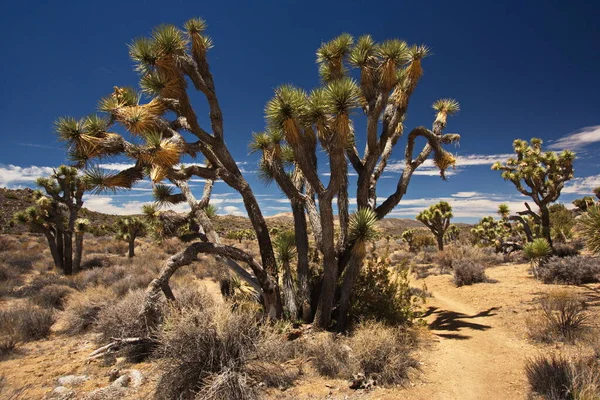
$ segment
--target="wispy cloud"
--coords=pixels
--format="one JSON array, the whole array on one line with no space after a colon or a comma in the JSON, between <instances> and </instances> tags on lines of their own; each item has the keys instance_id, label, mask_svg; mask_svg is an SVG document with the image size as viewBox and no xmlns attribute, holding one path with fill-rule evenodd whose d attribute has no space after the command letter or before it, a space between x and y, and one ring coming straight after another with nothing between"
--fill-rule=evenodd
<instances>
[{"instance_id":1,"label":"wispy cloud","mask_svg":"<svg viewBox=\"0 0 600 400\"><path fill-rule=\"evenodd\" d=\"M574 150L583 148L592 143L600 142L600 125L595 126L585 127L579 130L565 136L552 143L549 147L549 149L556 150L561 150L565 149Z\"/></svg>"},{"instance_id":2,"label":"wispy cloud","mask_svg":"<svg viewBox=\"0 0 600 400\"><path fill-rule=\"evenodd\" d=\"M30 147L48 149L59 150L63 150L62 148L58 147L40 144L32 143L16 142L15 144L19 145L20 146Z\"/></svg>"},{"instance_id":3,"label":"wispy cloud","mask_svg":"<svg viewBox=\"0 0 600 400\"><path fill-rule=\"evenodd\" d=\"M110 214L121 215L141 214L141 207L149 202L139 201L131 201L117 202L114 196L94 195L86 195L84 198L84 207L85 207L93 211ZM179 212L186 212L190 210L186 203L183 203L165 208Z\"/></svg>"},{"instance_id":4,"label":"wispy cloud","mask_svg":"<svg viewBox=\"0 0 600 400\"><path fill-rule=\"evenodd\" d=\"M592 194L593 189L600 186L600 174L586 177L575 178L565 184L565 186L562 191L563 194Z\"/></svg>"},{"instance_id":5,"label":"wispy cloud","mask_svg":"<svg viewBox=\"0 0 600 400\"><path fill-rule=\"evenodd\" d=\"M476 154L469 154L467 155L460 155L456 156L456 168L447 170L445 175L450 176L460 172L464 167L491 165L499 161L503 161L512 156L511 154L494 154L490 155ZM414 175L429 176L439 176L439 170L435 165L433 159L427 159L414 173ZM386 172L402 172L404 168L404 161L393 161L387 164Z\"/></svg>"},{"instance_id":6,"label":"wispy cloud","mask_svg":"<svg viewBox=\"0 0 600 400\"><path fill-rule=\"evenodd\" d=\"M53 167L37 166L22 167L10 164L0 164L0 187L13 188L20 187L24 184L28 184L30 185L35 182L37 178L49 176L53 173Z\"/></svg>"},{"instance_id":7,"label":"wispy cloud","mask_svg":"<svg viewBox=\"0 0 600 400\"><path fill-rule=\"evenodd\" d=\"M245 215L247 215L245 211L238 207L234 206L226 206L218 209L218 213L222 215L247 216Z\"/></svg>"},{"instance_id":8,"label":"wispy cloud","mask_svg":"<svg viewBox=\"0 0 600 400\"><path fill-rule=\"evenodd\" d=\"M102 163L104 164L99 164L98 167L104 169L114 171L122 171L131 168L135 166L135 164L131 163Z\"/></svg>"}]
</instances>

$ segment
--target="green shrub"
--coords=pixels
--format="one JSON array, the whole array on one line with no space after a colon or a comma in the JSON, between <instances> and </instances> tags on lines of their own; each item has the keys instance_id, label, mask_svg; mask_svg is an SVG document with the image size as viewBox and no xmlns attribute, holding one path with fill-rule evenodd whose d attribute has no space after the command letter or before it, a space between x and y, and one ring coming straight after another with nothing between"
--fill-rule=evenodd
<instances>
[{"instance_id":1,"label":"green shrub","mask_svg":"<svg viewBox=\"0 0 600 400\"><path fill-rule=\"evenodd\" d=\"M394 325L411 323L418 315L423 299L414 295L410 287L409 277L410 269L407 262L397 265L392 271L387 256L378 258L374 247L358 278L353 291L350 309L350 318L351 322L363 320L375 320Z\"/></svg>"},{"instance_id":2,"label":"green shrub","mask_svg":"<svg viewBox=\"0 0 600 400\"><path fill-rule=\"evenodd\" d=\"M589 208L585 213L581 215L578 221L578 227L581 232L581 235L584 239L588 248L594 253L600 253L600 206L597 205Z\"/></svg>"}]
</instances>

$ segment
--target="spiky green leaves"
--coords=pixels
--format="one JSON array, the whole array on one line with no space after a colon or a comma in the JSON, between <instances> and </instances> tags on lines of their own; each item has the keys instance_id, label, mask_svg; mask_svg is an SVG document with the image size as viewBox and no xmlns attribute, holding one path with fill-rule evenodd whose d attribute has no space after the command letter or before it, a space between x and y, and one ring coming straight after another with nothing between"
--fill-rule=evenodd
<instances>
[{"instance_id":1,"label":"spiky green leaves","mask_svg":"<svg viewBox=\"0 0 600 400\"><path fill-rule=\"evenodd\" d=\"M344 77L347 71L343 64L344 59L350 52L353 42L353 37L348 34L343 34L327 42L322 44L317 53L317 63L319 63L319 73L324 83L325 82L330 82Z\"/></svg>"},{"instance_id":2,"label":"spiky green leaves","mask_svg":"<svg viewBox=\"0 0 600 400\"><path fill-rule=\"evenodd\" d=\"M156 184L153 189L153 196L155 200L157 205L160 207L167 205L172 204L171 200L174 193L173 187L161 184Z\"/></svg>"},{"instance_id":3,"label":"spiky green leaves","mask_svg":"<svg viewBox=\"0 0 600 400\"><path fill-rule=\"evenodd\" d=\"M277 129L283 129L286 121L293 120L299 120L303 114L307 96L303 90L290 85L282 85L275 90L275 95L267 104L265 108L265 114L269 125Z\"/></svg>"},{"instance_id":4,"label":"spiky green leaves","mask_svg":"<svg viewBox=\"0 0 600 400\"><path fill-rule=\"evenodd\" d=\"M578 221L578 226L589 250L596 254L600 253L600 205L594 205L596 206L589 207L586 212L582 215Z\"/></svg>"},{"instance_id":5,"label":"spiky green leaves","mask_svg":"<svg viewBox=\"0 0 600 400\"><path fill-rule=\"evenodd\" d=\"M284 264L290 262L296 255L295 235L293 231L284 231L277 235L274 241L274 248L277 255L278 261Z\"/></svg>"},{"instance_id":6,"label":"spiky green leaves","mask_svg":"<svg viewBox=\"0 0 600 400\"><path fill-rule=\"evenodd\" d=\"M127 217L118 219L115 225L117 233L117 238L119 239L128 241L133 240L137 237L146 236L147 226L144 221L137 217L132 217Z\"/></svg>"},{"instance_id":7,"label":"spiky green leaves","mask_svg":"<svg viewBox=\"0 0 600 400\"><path fill-rule=\"evenodd\" d=\"M79 219L75 220L75 224L74 228L76 233L84 233L88 231L89 230L90 222L88 219L82 218L77 218Z\"/></svg>"},{"instance_id":8,"label":"spiky green leaves","mask_svg":"<svg viewBox=\"0 0 600 400\"><path fill-rule=\"evenodd\" d=\"M189 20L183 25L186 31L191 34L204 32L207 28L207 24L206 21L201 18L193 18Z\"/></svg>"},{"instance_id":9,"label":"spiky green leaves","mask_svg":"<svg viewBox=\"0 0 600 400\"><path fill-rule=\"evenodd\" d=\"M142 37L135 39L132 43L128 45L130 58L136 63L136 70L143 73L149 73L155 68L158 56L154 41L149 38Z\"/></svg>"},{"instance_id":10,"label":"spiky green leaves","mask_svg":"<svg viewBox=\"0 0 600 400\"><path fill-rule=\"evenodd\" d=\"M355 45L351 50L348 59L351 65L355 66L360 68L369 66L371 62L372 62L376 52L376 48L375 43L373 39L370 35L365 35L360 37Z\"/></svg>"},{"instance_id":11,"label":"spiky green leaves","mask_svg":"<svg viewBox=\"0 0 600 400\"><path fill-rule=\"evenodd\" d=\"M526 257L534 264L538 263L542 260L551 255L552 249L548 241L544 238L538 238L533 240L533 242L527 243L523 248L523 252Z\"/></svg>"},{"instance_id":12,"label":"spiky green leaves","mask_svg":"<svg viewBox=\"0 0 600 400\"><path fill-rule=\"evenodd\" d=\"M70 145L72 143L76 142L80 137L84 130L83 124L79 121L71 117L60 117L55 123L55 131L59 137L60 140L65 142Z\"/></svg>"},{"instance_id":13,"label":"spiky green leaves","mask_svg":"<svg viewBox=\"0 0 600 400\"><path fill-rule=\"evenodd\" d=\"M152 31L153 46L159 56L178 55L183 53L186 49L187 41L184 37L181 30L173 25L160 25Z\"/></svg>"},{"instance_id":14,"label":"spiky green leaves","mask_svg":"<svg viewBox=\"0 0 600 400\"><path fill-rule=\"evenodd\" d=\"M444 98L437 101L433 103L432 108L440 113L448 115L454 115L460 111L460 106L458 102L454 99L450 98Z\"/></svg>"},{"instance_id":15,"label":"spiky green leaves","mask_svg":"<svg viewBox=\"0 0 600 400\"><path fill-rule=\"evenodd\" d=\"M500 218L507 219L510 214L510 210L508 205L503 203L498 206L498 210L497 213L502 217Z\"/></svg>"},{"instance_id":16,"label":"spiky green leaves","mask_svg":"<svg viewBox=\"0 0 600 400\"><path fill-rule=\"evenodd\" d=\"M350 241L367 242L376 238L377 234L376 226L377 216L373 210L369 208L362 208L353 213L350 218L348 227L349 237Z\"/></svg>"},{"instance_id":17,"label":"spiky green leaves","mask_svg":"<svg viewBox=\"0 0 600 400\"><path fill-rule=\"evenodd\" d=\"M332 82L327 85L323 94L326 106L325 109L336 114L349 114L352 109L360 106L360 90L355 81L349 78L344 78Z\"/></svg>"}]
</instances>

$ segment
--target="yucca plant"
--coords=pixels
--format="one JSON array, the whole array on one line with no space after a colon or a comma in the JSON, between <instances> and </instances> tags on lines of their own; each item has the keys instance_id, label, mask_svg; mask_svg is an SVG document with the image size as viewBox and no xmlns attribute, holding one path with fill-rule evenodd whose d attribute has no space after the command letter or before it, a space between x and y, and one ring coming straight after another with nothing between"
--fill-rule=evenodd
<instances>
[{"instance_id":1,"label":"yucca plant","mask_svg":"<svg viewBox=\"0 0 600 400\"><path fill-rule=\"evenodd\" d=\"M578 219L578 227L581 233L581 235L584 239L589 250L596 254L600 254L600 206L596 205L588 208L586 212Z\"/></svg>"},{"instance_id":2,"label":"yucca plant","mask_svg":"<svg viewBox=\"0 0 600 400\"><path fill-rule=\"evenodd\" d=\"M527 243L523 248L523 252L525 256L530 260L532 271L535 278L537 279L539 275L538 272L539 269L552 253L552 248L548 242L545 238L536 238L531 242Z\"/></svg>"},{"instance_id":3,"label":"yucca plant","mask_svg":"<svg viewBox=\"0 0 600 400\"><path fill-rule=\"evenodd\" d=\"M135 256L135 240L139 237L144 237L147 233L147 226L144 221L137 217L125 217L117 220L115 226L117 233L116 238L128 242L128 257L131 258Z\"/></svg>"},{"instance_id":4,"label":"yucca plant","mask_svg":"<svg viewBox=\"0 0 600 400\"><path fill-rule=\"evenodd\" d=\"M450 225L450 220L453 216L452 212L452 208L448 202L440 201L417 215L416 219L424 224L428 228L429 228L436 238L439 250L442 251L444 248L444 236Z\"/></svg>"},{"instance_id":5,"label":"yucca plant","mask_svg":"<svg viewBox=\"0 0 600 400\"><path fill-rule=\"evenodd\" d=\"M519 192L526 196L530 197L539 208L539 213L534 212L526 202L527 211L522 214L532 217L536 223L541 226L542 235L552 247L550 214L549 205L558 199L565 183L574 177L573 163L575 159L575 153L566 149L559 154L549 151L543 152L542 147L543 141L538 138L532 138L529 143L520 139L514 140L513 145L516 156L510 158L504 163L498 162L493 165L491 169L502 171L502 178L513 183Z\"/></svg>"},{"instance_id":6,"label":"yucca plant","mask_svg":"<svg viewBox=\"0 0 600 400\"><path fill-rule=\"evenodd\" d=\"M274 241L275 250L282 274L282 283L284 307L291 319L296 319L298 315L298 304L295 286L291 268L291 263L297 254L295 242L295 236L293 231L285 231L277 235Z\"/></svg>"}]
</instances>

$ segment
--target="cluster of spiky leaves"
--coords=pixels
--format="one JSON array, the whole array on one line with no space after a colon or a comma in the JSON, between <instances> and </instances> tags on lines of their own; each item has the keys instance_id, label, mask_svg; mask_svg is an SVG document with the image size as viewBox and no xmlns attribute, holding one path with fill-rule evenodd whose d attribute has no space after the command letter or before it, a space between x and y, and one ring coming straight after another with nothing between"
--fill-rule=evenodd
<instances>
[{"instance_id":1,"label":"cluster of spiky leaves","mask_svg":"<svg viewBox=\"0 0 600 400\"><path fill-rule=\"evenodd\" d=\"M444 234L444 239L447 241L454 242L458 240L460 235L460 229L457 225L451 224L448 228L446 232Z\"/></svg>"},{"instance_id":2,"label":"cluster of spiky leaves","mask_svg":"<svg viewBox=\"0 0 600 400\"><path fill-rule=\"evenodd\" d=\"M137 217L133 216L118 219L115 226L117 233L117 239L128 241L137 237L142 237L146 235L147 231L147 226L145 222L141 219Z\"/></svg>"},{"instance_id":3,"label":"cluster of spiky leaves","mask_svg":"<svg viewBox=\"0 0 600 400\"><path fill-rule=\"evenodd\" d=\"M279 262L283 264L290 263L296 255L295 235L293 231L284 231L277 235L274 241L274 248Z\"/></svg>"},{"instance_id":4,"label":"cluster of spiky leaves","mask_svg":"<svg viewBox=\"0 0 600 400\"><path fill-rule=\"evenodd\" d=\"M492 166L492 170L500 170L504 179L512 182L521 193L534 198L537 205L541 202L549 203L555 201L560 194L565 182L573 178L573 163L575 159L575 153L566 149L559 154L551 151L543 152L542 147L542 140L534 137L529 143L520 139L514 140L513 145L516 156L508 159L505 163L497 162Z\"/></svg>"},{"instance_id":5,"label":"cluster of spiky leaves","mask_svg":"<svg viewBox=\"0 0 600 400\"><path fill-rule=\"evenodd\" d=\"M483 246L498 246L513 234L511 226L504 220L496 220L491 216L485 216L471 229L471 235L474 243Z\"/></svg>"},{"instance_id":6,"label":"cluster of spiky leaves","mask_svg":"<svg viewBox=\"0 0 600 400\"><path fill-rule=\"evenodd\" d=\"M585 239L587 247L594 253L599 254L600 252L600 205L594 205L596 206L589 207L585 213L579 218L578 223L582 235Z\"/></svg>"},{"instance_id":7,"label":"cluster of spiky leaves","mask_svg":"<svg viewBox=\"0 0 600 400\"><path fill-rule=\"evenodd\" d=\"M354 241L359 241L365 243L374 240L377 236L376 224L377 220L376 212L369 208L361 208L351 215L348 228L350 238Z\"/></svg>"},{"instance_id":8,"label":"cluster of spiky leaves","mask_svg":"<svg viewBox=\"0 0 600 400\"><path fill-rule=\"evenodd\" d=\"M548 257L552 254L552 248L548 242L545 238L536 238L531 242L527 243L523 248L523 252L526 257L531 261L532 266L537 266L541 263Z\"/></svg>"}]
</instances>

